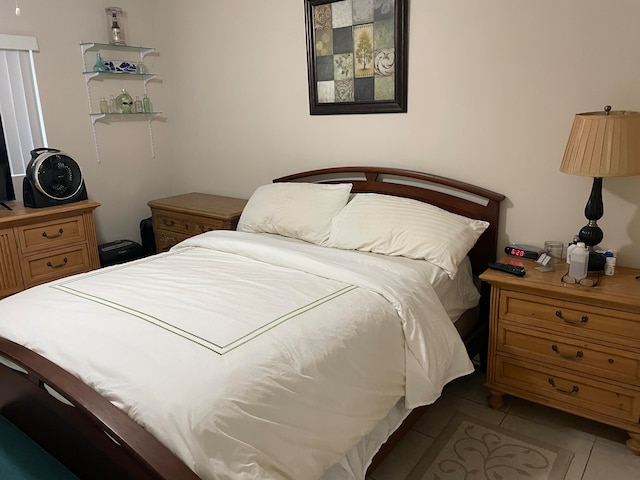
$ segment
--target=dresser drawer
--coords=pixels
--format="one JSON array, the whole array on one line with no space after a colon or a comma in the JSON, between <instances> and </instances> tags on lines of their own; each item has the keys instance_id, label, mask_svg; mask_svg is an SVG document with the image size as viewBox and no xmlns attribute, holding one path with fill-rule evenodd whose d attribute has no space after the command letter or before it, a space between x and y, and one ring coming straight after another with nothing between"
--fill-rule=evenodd
<instances>
[{"instance_id":1,"label":"dresser drawer","mask_svg":"<svg viewBox=\"0 0 640 480\"><path fill-rule=\"evenodd\" d=\"M23 226L17 228L19 245L22 253L27 254L72 243L83 242L86 240L83 216L79 215L59 220L44 222Z\"/></svg>"},{"instance_id":2,"label":"dresser drawer","mask_svg":"<svg viewBox=\"0 0 640 480\"><path fill-rule=\"evenodd\" d=\"M581 335L596 338L603 338L613 335L617 344L625 344L636 348L640 337L640 318L639 314L556 299L506 290L502 290L500 295L499 316L504 319L527 326L536 324L548 329L573 335Z\"/></svg>"},{"instance_id":3,"label":"dresser drawer","mask_svg":"<svg viewBox=\"0 0 640 480\"><path fill-rule=\"evenodd\" d=\"M525 328L501 322L498 328L498 351L518 356L524 359L546 362L556 366L598 376L604 379L614 379L624 382L631 382L640 385L640 353L631 351L603 346L595 342L583 341L573 338Z\"/></svg>"},{"instance_id":4,"label":"dresser drawer","mask_svg":"<svg viewBox=\"0 0 640 480\"><path fill-rule=\"evenodd\" d=\"M164 211L154 212L154 218L156 223L155 227L161 230L165 230L185 235L191 236L211 230L215 230L223 228L224 221L217 219L200 217Z\"/></svg>"},{"instance_id":5,"label":"dresser drawer","mask_svg":"<svg viewBox=\"0 0 640 480\"><path fill-rule=\"evenodd\" d=\"M91 270L88 249L86 244L82 244L75 246L69 247L43 253L23 257L21 263L24 283L26 287L29 287L77 273L81 273Z\"/></svg>"},{"instance_id":6,"label":"dresser drawer","mask_svg":"<svg viewBox=\"0 0 640 480\"><path fill-rule=\"evenodd\" d=\"M605 416L613 419L636 424L640 418L640 391L623 387L610 383L603 382L532 363L497 355L495 366L495 385L507 392L511 390L517 391L520 396L528 397L539 402L558 406L573 413L599 419Z\"/></svg>"}]
</instances>

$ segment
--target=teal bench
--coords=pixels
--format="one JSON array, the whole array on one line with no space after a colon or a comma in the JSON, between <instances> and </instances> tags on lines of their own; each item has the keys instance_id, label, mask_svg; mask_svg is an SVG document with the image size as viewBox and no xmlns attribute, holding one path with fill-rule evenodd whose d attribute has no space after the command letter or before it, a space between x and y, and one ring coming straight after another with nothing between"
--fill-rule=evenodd
<instances>
[{"instance_id":1,"label":"teal bench","mask_svg":"<svg viewBox=\"0 0 640 480\"><path fill-rule=\"evenodd\" d=\"M0 479L5 480L80 480L58 461L33 441L7 419L0 415Z\"/></svg>"}]
</instances>

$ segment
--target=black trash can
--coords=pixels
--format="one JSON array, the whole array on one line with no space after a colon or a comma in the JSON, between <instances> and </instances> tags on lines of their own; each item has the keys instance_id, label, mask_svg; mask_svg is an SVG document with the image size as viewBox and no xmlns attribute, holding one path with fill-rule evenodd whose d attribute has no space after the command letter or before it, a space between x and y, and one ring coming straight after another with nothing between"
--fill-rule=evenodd
<instances>
[{"instance_id":1,"label":"black trash can","mask_svg":"<svg viewBox=\"0 0 640 480\"><path fill-rule=\"evenodd\" d=\"M98 246L101 267L104 267L122 263L141 258L146 256L143 247L138 243L131 240L117 240L108 243L102 244Z\"/></svg>"},{"instance_id":2,"label":"black trash can","mask_svg":"<svg viewBox=\"0 0 640 480\"><path fill-rule=\"evenodd\" d=\"M154 234L153 228L152 217L148 217L140 222L140 230L142 245L145 255L152 255L157 253Z\"/></svg>"}]
</instances>

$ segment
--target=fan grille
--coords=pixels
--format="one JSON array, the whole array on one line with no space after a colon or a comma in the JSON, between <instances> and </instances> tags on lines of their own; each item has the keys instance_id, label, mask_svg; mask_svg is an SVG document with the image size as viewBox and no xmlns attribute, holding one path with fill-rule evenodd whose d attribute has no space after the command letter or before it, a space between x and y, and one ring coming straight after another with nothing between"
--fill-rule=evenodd
<instances>
[{"instance_id":1,"label":"fan grille","mask_svg":"<svg viewBox=\"0 0 640 480\"><path fill-rule=\"evenodd\" d=\"M63 200L71 197L77 193L82 186L82 177L80 169L77 163L72 159L65 155L51 155L43 160L38 168L36 176L38 189L44 194L54 199Z\"/></svg>"}]
</instances>

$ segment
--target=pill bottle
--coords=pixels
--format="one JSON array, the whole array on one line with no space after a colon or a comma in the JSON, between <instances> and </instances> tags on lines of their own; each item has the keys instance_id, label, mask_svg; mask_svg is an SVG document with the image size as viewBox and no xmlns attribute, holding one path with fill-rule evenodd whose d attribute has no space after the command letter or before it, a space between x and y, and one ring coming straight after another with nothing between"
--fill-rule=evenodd
<instances>
[{"instance_id":1,"label":"pill bottle","mask_svg":"<svg viewBox=\"0 0 640 480\"><path fill-rule=\"evenodd\" d=\"M605 262L604 270L604 274L610 276L614 275L615 271L616 259L615 257L606 257Z\"/></svg>"}]
</instances>

